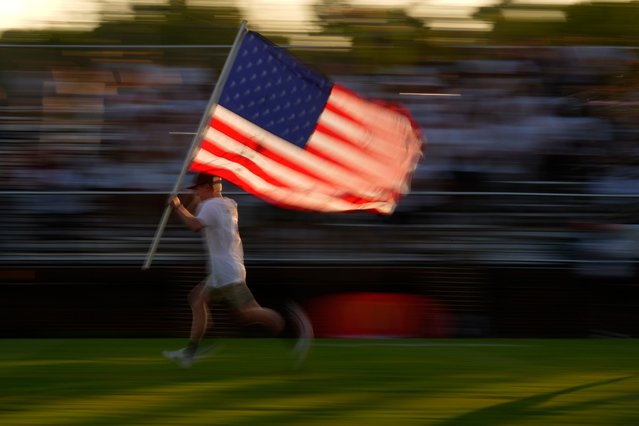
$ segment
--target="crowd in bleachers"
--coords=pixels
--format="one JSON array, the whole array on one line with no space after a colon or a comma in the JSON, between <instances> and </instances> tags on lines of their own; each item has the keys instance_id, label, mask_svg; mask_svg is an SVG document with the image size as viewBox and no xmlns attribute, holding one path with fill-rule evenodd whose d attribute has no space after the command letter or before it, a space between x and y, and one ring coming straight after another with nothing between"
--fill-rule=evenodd
<instances>
[{"instance_id":1,"label":"crowd in bleachers","mask_svg":"<svg viewBox=\"0 0 639 426\"><path fill-rule=\"evenodd\" d=\"M401 202L396 215L392 219L305 216L269 209L252 197L242 196L245 204L259 206L260 215L247 210L247 222L257 238L274 224L298 225L298 232L323 225L337 226L346 223L366 224L378 229L359 233L354 242L384 226L490 226L502 229L565 227L584 222L597 224L616 223L631 225L637 222L639 175L639 85L637 79L637 54L631 49L574 47L556 48L472 49L468 59L386 71L383 75L332 75L335 80L363 95L405 104L422 127L427 142L424 157L414 176L413 193ZM152 229L157 220L151 208L143 216L131 196L115 210L113 199L100 194L105 191L137 191L162 194L171 190L195 131L216 80L216 70L192 67L171 67L147 61L101 61L89 68L61 64L32 70L0 69L0 189L11 205L1 225L15 228L16 219L29 228L36 217L48 217L47 226L65 216L69 218L64 234L87 218L85 237L109 231L109 223L136 223ZM408 247L419 247L413 253L427 253L435 231L418 232L413 229L408 235L393 232ZM307 238L325 242L333 238L320 231ZM38 240L38 235L16 232L14 239ZM280 239L270 235L267 241L279 244L292 233L282 233ZM158 201L147 204L157 211ZM490 231L482 236L489 242Z\"/></svg>"}]
</instances>

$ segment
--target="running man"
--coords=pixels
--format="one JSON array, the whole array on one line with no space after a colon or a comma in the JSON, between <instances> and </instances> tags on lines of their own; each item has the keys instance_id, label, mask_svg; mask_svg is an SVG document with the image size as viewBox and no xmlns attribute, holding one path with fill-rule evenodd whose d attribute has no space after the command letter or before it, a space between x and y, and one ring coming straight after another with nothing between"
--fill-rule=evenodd
<instances>
[{"instance_id":1,"label":"running man","mask_svg":"<svg viewBox=\"0 0 639 426\"><path fill-rule=\"evenodd\" d=\"M197 356L198 348L209 326L209 303L220 301L227 303L243 324L259 324L274 335L280 334L285 326L285 319L274 310L260 306L247 286L243 247L238 228L238 217L237 202L222 195L222 181L219 177L204 173L200 173L195 176L194 184L187 188L193 190L199 203L195 217L183 204L177 195L170 197L169 201L170 205L185 225L195 233L203 230L208 252L208 277L191 291L188 298L192 312L192 320L189 344L184 348L173 351L164 351L163 355L186 369L192 365ZM296 304L289 304L288 311L299 338L294 349L299 364L305 356L313 336L312 328L304 312Z\"/></svg>"}]
</instances>

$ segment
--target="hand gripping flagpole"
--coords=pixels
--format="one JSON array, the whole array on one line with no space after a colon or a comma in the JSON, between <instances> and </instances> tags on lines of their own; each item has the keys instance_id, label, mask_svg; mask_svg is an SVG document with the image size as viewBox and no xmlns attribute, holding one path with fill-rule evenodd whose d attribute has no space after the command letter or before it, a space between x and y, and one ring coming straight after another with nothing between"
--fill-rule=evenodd
<instances>
[{"instance_id":1,"label":"hand gripping flagpole","mask_svg":"<svg viewBox=\"0 0 639 426\"><path fill-rule=\"evenodd\" d=\"M223 67L208 104L200 122L198 130L193 139L192 144L183 164L182 169L174 186L171 195L177 194L195 154L200 145L209 123L212 117L213 111L218 102L234 61L237 55L242 41L247 31L247 21L242 21L234 42L230 52ZM142 269L147 270L150 266L171 212L171 206L167 204L146 257Z\"/></svg>"}]
</instances>

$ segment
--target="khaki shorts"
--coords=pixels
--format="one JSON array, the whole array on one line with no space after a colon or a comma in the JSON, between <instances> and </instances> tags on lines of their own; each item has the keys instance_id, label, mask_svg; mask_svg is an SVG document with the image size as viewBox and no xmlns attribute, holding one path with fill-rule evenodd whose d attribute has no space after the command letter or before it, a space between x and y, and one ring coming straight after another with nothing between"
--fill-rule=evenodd
<instances>
[{"instance_id":1,"label":"khaki shorts","mask_svg":"<svg viewBox=\"0 0 639 426\"><path fill-rule=\"evenodd\" d=\"M241 309L255 300L253 295L250 290L244 282L234 283L219 287L209 287L211 300L216 301L222 301L228 304L232 309Z\"/></svg>"}]
</instances>

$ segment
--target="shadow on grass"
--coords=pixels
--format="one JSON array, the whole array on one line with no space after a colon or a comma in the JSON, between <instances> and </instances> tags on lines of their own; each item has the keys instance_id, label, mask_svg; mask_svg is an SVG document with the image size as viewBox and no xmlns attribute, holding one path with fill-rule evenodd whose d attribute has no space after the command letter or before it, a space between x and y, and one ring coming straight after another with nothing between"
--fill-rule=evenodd
<instances>
[{"instance_id":1,"label":"shadow on grass","mask_svg":"<svg viewBox=\"0 0 639 426\"><path fill-rule=\"evenodd\" d=\"M587 389L619 382L637 377L635 375L631 375L566 388L556 391L541 394L481 409L455 417L439 424L440 426L485 425L509 425L524 417L546 416L573 410L580 410L620 400L627 399L627 395L613 398L605 398L579 402L555 407L541 407L542 404L558 397Z\"/></svg>"}]
</instances>

